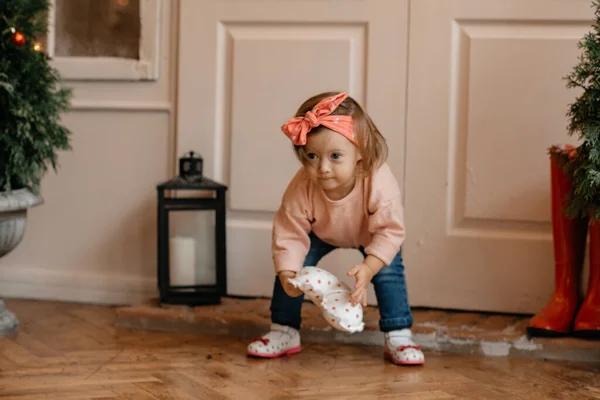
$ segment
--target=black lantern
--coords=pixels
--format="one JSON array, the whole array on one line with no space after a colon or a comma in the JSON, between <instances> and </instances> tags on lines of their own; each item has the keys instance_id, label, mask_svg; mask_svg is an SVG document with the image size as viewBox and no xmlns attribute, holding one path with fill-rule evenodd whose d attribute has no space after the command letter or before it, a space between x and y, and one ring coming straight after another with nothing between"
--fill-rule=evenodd
<instances>
[{"instance_id":1,"label":"black lantern","mask_svg":"<svg viewBox=\"0 0 600 400\"><path fill-rule=\"evenodd\" d=\"M200 157L194 157L195 152L191 151L190 152L188 157L183 157L179 159L179 176L183 178L194 179L198 179L202 177L203 173L203 159Z\"/></svg>"},{"instance_id":2,"label":"black lantern","mask_svg":"<svg viewBox=\"0 0 600 400\"><path fill-rule=\"evenodd\" d=\"M179 161L180 170L178 176L170 180L157 185L158 199L158 230L157 235L158 243L158 266L157 276L161 302L173 304L198 305L219 304L222 296L227 294L226 279L226 208L225 194L228 187L202 175L202 158L194 156L195 152L190 152L188 157L182 157ZM196 282L174 282L172 274L172 263L180 264L182 259L186 260L189 268L196 268L196 262L193 256L191 262L188 256L182 251L187 248L192 253L196 251L193 243L173 242L170 233L170 213L184 211L214 211L214 228L215 272L216 278L213 284L196 284ZM213 194L209 197L187 196L181 194L190 194L199 191ZM175 252L182 252L178 258L174 258ZM173 191L177 191L177 196L173 196ZM177 245L176 249L172 248L173 243Z\"/></svg>"}]
</instances>

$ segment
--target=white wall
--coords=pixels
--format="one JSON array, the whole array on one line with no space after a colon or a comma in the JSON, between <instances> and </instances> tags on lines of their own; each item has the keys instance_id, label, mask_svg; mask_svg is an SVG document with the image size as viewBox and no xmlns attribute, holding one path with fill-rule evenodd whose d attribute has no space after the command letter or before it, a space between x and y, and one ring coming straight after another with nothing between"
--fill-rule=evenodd
<instances>
[{"instance_id":1,"label":"white wall","mask_svg":"<svg viewBox=\"0 0 600 400\"><path fill-rule=\"evenodd\" d=\"M156 259L155 232L155 184L173 174L174 157L173 112L174 84L173 63L176 58L174 12L177 1L163 1L160 41L159 80L143 82L109 82L105 81L67 82L74 90L73 109L63 117L64 123L73 132L72 151L60 155L58 174L48 173L41 190L46 203L29 211L27 231L22 243L11 253L0 260L0 296L7 297L66 300L108 303L128 303L142 300L155 292Z\"/></svg>"},{"instance_id":2,"label":"white wall","mask_svg":"<svg viewBox=\"0 0 600 400\"><path fill-rule=\"evenodd\" d=\"M576 43L593 18L589 0L488 0L373 0L324 2L316 14L306 0L181 0L183 14L179 20L174 0L164 2L159 81L148 83L76 83L75 109L64 118L74 133L74 152L62 155L59 175L49 174L42 189L47 203L31 211L28 232L19 248L0 261L0 296L121 303L134 302L155 293L156 257L155 234L155 184L171 175L178 153L192 149L203 153L208 175L230 185L228 224L228 278L230 293L242 295L271 295L273 276L269 244L271 217L288 177L297 165L288 144L277 129L305 96L332 86L352 92L369 110L391 143L390 163L405 192L408 236L404 253L412 304L533 313L544 304L553 287L553 260L549 202L549 171L546 148L557 141L574 142L566 136L564 111L575 94L567 91L561 78L577 61ZM327 258L324 265L341 275L358 256L338 253ZM298 52L322 59L317 66L295 62ZM175 52L178 31L182 32L180 63ZM248 153L257 145L266 146L263 154ZM270 92L264 88L271 82L279 82L276 90ZM177 97L177 130L172 111ZM387 4L383 12L376 12L375 5ZM182 87L176 94L175 72Z\"/></svg>"}]
</instances>

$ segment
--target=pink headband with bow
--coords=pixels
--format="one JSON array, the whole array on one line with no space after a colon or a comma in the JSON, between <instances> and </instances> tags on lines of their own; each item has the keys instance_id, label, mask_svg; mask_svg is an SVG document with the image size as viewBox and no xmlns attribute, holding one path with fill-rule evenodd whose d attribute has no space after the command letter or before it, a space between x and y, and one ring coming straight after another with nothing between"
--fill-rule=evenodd
<instances>
[{"instance_id":1,"label":"pink headband with bow","mask_svg":"<svg viewBox=\"0 0 600 400\"><path fill-rule=\"evenodd\" d=\"M351 116L335 115L330 115L349 95L345 93L340 93L322 100L310 111L306 112L304 116L293 118L286 122L281 128L284 133L290 138L294 145L301 146L306 144L307 133L313 129L321 125L341 134L355 144L357 144L354 134L354 128L353 121Z\"/></svg>"}]
</instances>

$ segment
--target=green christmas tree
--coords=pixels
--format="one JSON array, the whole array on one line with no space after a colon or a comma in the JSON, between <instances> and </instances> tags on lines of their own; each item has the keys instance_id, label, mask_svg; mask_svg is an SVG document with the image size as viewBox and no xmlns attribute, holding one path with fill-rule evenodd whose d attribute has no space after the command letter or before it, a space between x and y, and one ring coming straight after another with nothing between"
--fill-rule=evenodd
<instances>
[{"instance_id":1,"label":"green christmas tree","mask_svg":"<svg viewBox=\"0 0 600 400\"><path fill-rule=\"evenodd\" d=\"M48 0L0 0L0 191L8 191L24 187L29 187L37 192L42 178L50 165L56 172L58 152L62 150L70 150L70 131L60 124L60 114L68 109L71 95L71 90L60 86L60 77L57 71L50 66L48 55L37 46L36 38L43 37L47 32Z\"/></svg>"},{"instance_id":2,"label":"green christmas tree","mask_svg":"<svg viewBox=\"0 0 600 400\"><path fill-rule=\"evenodd\" d=\"M579 57L579 62L566 78L568 88L579 88L583 91L570 106L567 115L570 119L568 130L569 137L576 134L582 141L578 148L570 152L563 152L560 161L568 175L572 179L573 188L567 199L566 214L575 217L589 217L600 219L600 4L599 0L592 0L595 16L595 21L590 31L579 41L578 46L582 51ZM557 152L556 147L551 150Z\"/></svg>"}]
</instances>

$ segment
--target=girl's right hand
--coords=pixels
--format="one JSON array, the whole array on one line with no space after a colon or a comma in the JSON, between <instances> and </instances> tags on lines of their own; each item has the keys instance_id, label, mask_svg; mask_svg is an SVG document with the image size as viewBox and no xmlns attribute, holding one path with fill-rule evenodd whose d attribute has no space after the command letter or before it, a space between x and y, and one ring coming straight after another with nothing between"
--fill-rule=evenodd
<instances>
[{"instance_id":1,"label":"girl's right hand","mask_svg":"<svg viewBox=\"0 0 600 400\"><path fill-rule=\"evenodd\" d=\"M299 289L296 288L287 280L296 277L296 273L292 271L283 271L278 274L279 279L284 290L287 295L291 297L296 297L301 296L303 292Z\"/></svg>"}]
</instances>

